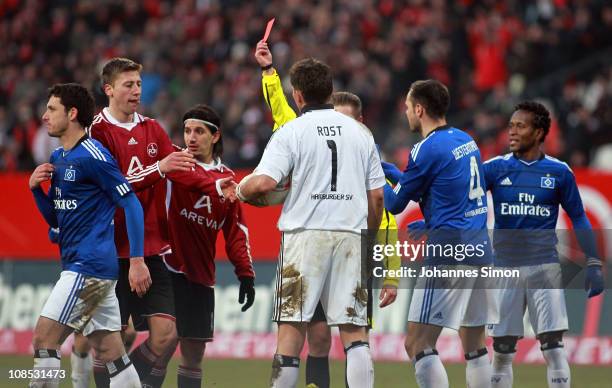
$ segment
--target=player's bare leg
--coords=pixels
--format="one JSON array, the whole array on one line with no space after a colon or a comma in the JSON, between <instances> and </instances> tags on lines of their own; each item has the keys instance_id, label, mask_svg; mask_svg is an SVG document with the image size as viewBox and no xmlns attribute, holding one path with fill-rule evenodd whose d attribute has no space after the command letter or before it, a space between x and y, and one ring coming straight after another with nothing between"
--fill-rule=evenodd
<instances>
[{"instance_id":1,"label":"player's bare leg","mask_svg":"<svg viewBox=\"0 0 612 388\"><path fill-rule=\"evenodd\" d=\"M179 341L181 353L181 363L178 369L177 383L179 388L199 388L202 384L202 362L206 346L206 342L201 340L184 338L180 338Z\"/></svg>"},{"instance_id":2,"label":"player's bare leg","mask_svg":"<svg viewBox=\"0 0 612 388\"><path fill-rule=\"evenodd\" d=\"M494 337L493 339L494 357L493 355L491 384L492 388L511 388L513 383L513 373L512 364L516 351L516 345L519 338L515 336L503 336L501 337Z\"/></svg>"},{"instance_id":3,"label":"player's bare leg","mask_svg":"<svg viewBox=\"0 0 612 388\"><path fill-rule=\"evenodd\" d=\"M133 324L132 318L130 317L128 321L128 325L125 329L121 331L122 340L124 344L124 346L127 352L131 352L130 351L135 340L136 340L137 334Z\"/></svg>"},{"instance_id":4,"label":"player's bare leg","mask_svg":"<svg viewBox=\"0 0 612 388\"><path fill-rule=\"evenodd\" d=\"M154 388L160 388L163 384L166 374L168 364L170 360L176 351L176 347L178 343L178 339L176 339L167 349L163 355L156 360L153 368L151 371L150 375L145 378L143 382L143 387Z\"/></svg>"},{"instance_id":5,"label":"player's bare leg","mask_svg":"<svg viewBox=\"0 0 612 388\"><path fill-rule=\"evenodd\" d=\"M97 359L94 355L93 366L93 372L94 376L95 384L97 388L104 388L109 387L110 383L110 378L107 371L105 363ZM130 316L127 327L122 327L121 336L123 342L125 350L129 353L133 343L135 341L137 334L134 328L133 323Z\"/></svg>"},{"instance_id":6,"label":"player's bare leg","mask_svg":"<svg viewBox=\"0 0 612 388\"><path fill-rule=\"evenodd\" d=\"M139 375L144 382L151 372L159 358L164 356L173 345L176 346L176 326L174 320L168 318L164 316L151 316L147 318L149 329L149 337L136 348L132 351L131 356L132 360Z\"/></svg>"},{"instance_id":7,"label":"player's bare leg","mask_svg":"<svg viewBox=\"0 0 612 388\"><path fill-rule=\"evenodd\" d=\"M42 373L39 371L59 370L61 357L60 352L60 346L71 333L74 330L54 320L41 316L38 320L34 330L33 340L34 358L34 373ZM58 378L44 379L32 379L29 386L32 388L47 387L52 388L59 387L59 375Z\"/></svg>"},{"instance_id":8,"label":"player's bare leg","mask_svg":"<svg viewBox=\"0 0 612 388\"><path fill-rule=\"evenodd\" d=\"M89 386L90 376L93 370L93 361L90 350L91 350L87 337L86 337L80 333L74 332L74 341L71 356L71 376L73 388L88 388Z\"/></svg>"},{"instance_id":9,"label":"player's bare leg","mask_svg":"<svg viewBox=\"0 0 612 388\"><path fill-rule=\"evenodd\" d=\"M313 384L320 388L328 388L330 384L329 363L328 357L331 346L331 330L326 321L319 321L315 322L309 322L307 330L307 338L309 351L306 366L306 385Z\"/></svg>"},{"instance_id":10,"label":"player's bare leg","mask_svg":"<svg viewBox=\"0 0 612 388\"><path fill-rule=\"evenodd\" d=\"M141 383L138 374L126 352L121 337L120 332L112 332L104 330L98 330L87 336L96 352L96 358L105 364L109 373L110 379L110 388L124 388L141 388Z\"/></svg>"},{"instance_id":11,"label":"player's bare leg","mask_svg":"<svg viewBox=\"0 0 612 388\"><path fill-rule=\"evenodd\" d=\"M468 388L485 388L491 386L492 370L485 342L485 326L470 327L462 326L459 330L459 334L465 354L466 364L466 380Z\"/></svg>"},{"instance_id":12,"label":"player's bare leg","mask_svg":"<svg viewBox=\"0 0 612 388\"><path fill-rule=\"evenodd\" d=\"M569 388L571 384L571 374L570 369L562 340L563 336L563 331L542 333L538 335L541 346L542 353L546 361L547 367L547 382L549 388Z\"/></svg>"},{"instance_id":13,"label":"player's bare leg","mask_svg":"<svg viewBox=\"0 0 612 388\"><path fill-rule=\"evenodd\" d=\"M409 322L407 326L407 334L405 342L405 348L409 357L414 363L416 380L420 388L444 388L449 386L448 376L435 348L437 340L443 327L413 322Z\"/></svg>"},{"instance_id":14,"label":"player's bare leg","mask_svg":"<svg viewBox=\"0 0 612 388\"><path fill-rule=\"evenodd\" d=\"M339 325L339 333L345 350L347 363L346 368L346 380L349 387L360 387L369 388L373 387L374 381L374 373L373 364L368 341L368 335L365 327L353 325Z\"/></svg>"},{"instance_id":15,"label":"player's bare leg","mask_svg":"<svg viewBox=\"0 0 612 388\"><path fill-rule=\"evenodd\" d=\"M306 323L297 322L293 323L287 322L279 322L278 326L277 341L277 347L272 366L272 373L270 382L270 386L275 388L278 387L286 388L296 387L299 375L299 366L300 360L299 355L302 349L305 339L306 333Z\"/></svg>"}]
</instances>

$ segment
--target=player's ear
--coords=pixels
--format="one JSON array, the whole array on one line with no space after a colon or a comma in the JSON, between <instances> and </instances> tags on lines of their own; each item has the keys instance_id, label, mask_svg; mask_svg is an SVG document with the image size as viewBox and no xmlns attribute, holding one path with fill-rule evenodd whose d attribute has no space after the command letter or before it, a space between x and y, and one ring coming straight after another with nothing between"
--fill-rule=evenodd
<instances>
[{"instance_id":1,"label":"player's ear","mask_svg":"<svg viewBox=\"0 0 612 388\"><path fill-rule=\"evenodd\" d=\"M68 116L70 121L75 121L77 120L78 112L77 108L75 107L73 107L68 110Z\"/></svg>"},{"instance_id":2,"label":"player's ear","mask_svg":"<svg viewBox=\"0 0 612 388\"><path fill-rule=\"evenodd\" d=\"M212 143L214 144L218 142L221 136L220 131L217 130L212 136Z\"/></svg>"},{"instance_id":3,"label":"player's ear","mask_svg":"<svg viewBox=\"0 0 612 388\"><path fill-rule=\"evenodd\" d=\"M103 90L107 97L111 97L112 95L113 88L111 84L105 83L103 86Z\"/></svg>"},{"instance_id":4,"label":"player's ear","mask_svg":"<svg viewBox=\"0 0 612 388\"><path fill-rule=\"evenodd\" d=\"M414 105L414 111L415 115L419 118L421 118L422 114L423 114L424 110L422 106L422 105L417 103L417 104Z\"/></svg>"},{"instance_id":5,"label":"player's ear","mask_svg":"<svg viewBox=\"0 0 612 388\"><path fill-rule=\"evenodd\" d=\"M544 142L544 138L545 138L544 134L544 130L541 128L537 128L535 129L536 133L536 136L538 140L542 143Z\"/></svg>"}]
</instances>

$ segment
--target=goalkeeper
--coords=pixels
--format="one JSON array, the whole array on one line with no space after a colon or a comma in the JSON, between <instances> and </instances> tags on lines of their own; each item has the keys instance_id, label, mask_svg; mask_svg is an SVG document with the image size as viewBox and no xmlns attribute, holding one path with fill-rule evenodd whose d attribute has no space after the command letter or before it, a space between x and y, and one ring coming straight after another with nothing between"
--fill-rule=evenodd
<instances>
[{"instance_id":1,"label":"goalkeeper","mask_svg":"<svg viewBox=\"0 0 612 388\"><path fill-rule=\"evenodd\" d=\"M308 327L307 336L309 351L306 367L306 387L328 388L330 384L328 355L331 345L331 330L327 323L321 302L319 303ZM288 103L283 91L279 75L272 66L272 55L266 42L261 41L256 45L255 58L262 69L262 81L263 95L268 106L271 110L274 122L273 132L286 123L296 118L296 114ZM360 98L352 93L344 92L334 92L331 101L335 110L362 122L362 107ZM395 244L398 237L397 226L394 216L384 209L382 220L378 234L378 241L382 244ZM383 282L383 287L380 294L380 307L388 306L396 300L399 279L395 277L386 277ZM399 269L401 262L400 256L388 256L382 261L387 269ZM368 316L369 328L372 328L372 311L373 307L371 287L371 277L368 286Z\"/></svg>"}]
</instances>

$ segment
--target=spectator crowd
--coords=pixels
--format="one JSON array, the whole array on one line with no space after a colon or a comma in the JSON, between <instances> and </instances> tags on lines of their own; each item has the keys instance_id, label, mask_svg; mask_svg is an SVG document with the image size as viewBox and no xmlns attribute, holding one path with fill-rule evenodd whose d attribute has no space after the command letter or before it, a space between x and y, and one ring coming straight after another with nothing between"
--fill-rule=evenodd
<instances>
[{"instance_id":1,"label":"spectator crowd","mask_svg":"<svg viewBox=\"0 0 612 388\"><path fill-rule=\"evenodd\" d=\"M182 144L181 115L195 103L209 103L222 114L226 163L235 168L255 166L271 133L271 117L261 95L261 74L252 54L269 18L277 18L269 40L277 68L289 93L288 69L294 61L311 55L332 65L337 90L348 90L363 99L365 120L388 157L404 165L411 145L419 139L408 132L404 111L405 94L412 80L435 77L449 86L452 98L449 122L470 131L478 140L485 158L506 151L505 126L515 103L527 95L544 101L556 117L546 145L547 152L564 159L574 166L590 165L598 148L612 142L612 48L609 42L612 31L612 4L603 0L459 0L380 0L301 0L245 1L227 0L131 1L109 0L5 0L0 7L0 171L28 170L45 161L58 143L48 138L40 120L47 98L47 88L57 82L80 82L94 91L99 109L107 104L98 79L101 67L110 57L125 56L144 64L141 113L157 119L177 144Z\"/></svg>"}]
</instances>

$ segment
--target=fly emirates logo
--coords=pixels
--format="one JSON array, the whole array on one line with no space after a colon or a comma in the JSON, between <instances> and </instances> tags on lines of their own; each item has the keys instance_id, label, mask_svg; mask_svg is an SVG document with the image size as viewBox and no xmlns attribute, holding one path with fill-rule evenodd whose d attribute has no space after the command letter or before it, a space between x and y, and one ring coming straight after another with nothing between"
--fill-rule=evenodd
<instances>
[{"instance_id":1,"label":"fly emirates logo","mask_svg":"<svg viewBox=\"0 0 612 388\"><path fill-rule=\"evenodd\" d=\"M519 203L511 203L501 202L501 214L511 216L527 216L546 217L550 217L551 215L550 207L545 205L536 204L534 205L536 194L519 193Z\"/></svg>"},{"instance_id":2,"label":"fly emirates logo","mask_svg":"<svg viewBox=\"0 0 612 388\"><path fill-rule=\"evenodd\" d=\"M53 199L54 207L55 210L73 210L77 209L78 204L76 199L61 199L62 196L61 189L57 187L55 189L55 199Z\"/></svg>"}]
</instances>

